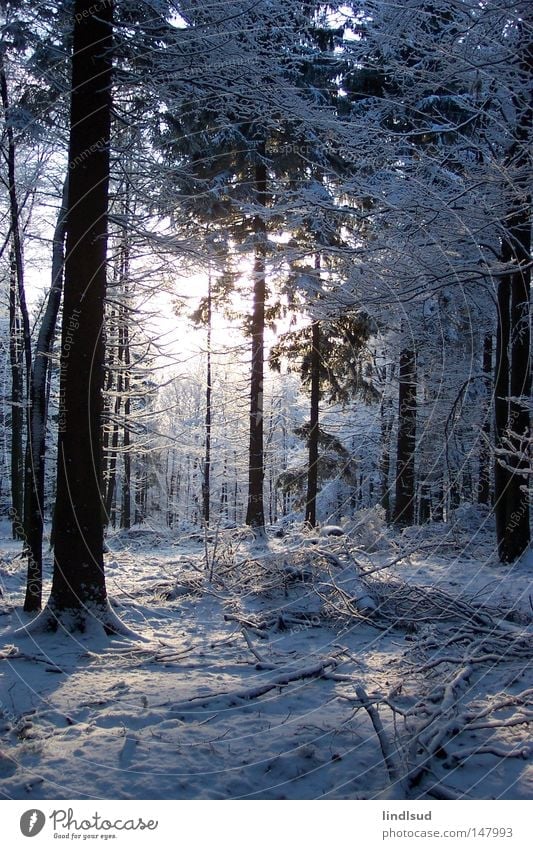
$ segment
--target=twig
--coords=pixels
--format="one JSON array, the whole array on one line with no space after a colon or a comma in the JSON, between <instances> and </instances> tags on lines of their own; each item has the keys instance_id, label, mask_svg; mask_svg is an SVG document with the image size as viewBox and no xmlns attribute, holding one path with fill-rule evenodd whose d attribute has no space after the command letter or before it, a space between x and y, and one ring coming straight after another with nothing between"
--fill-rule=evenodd
<instances>
[{"instance_id":1,"label":"twig","mask_svg":"<svg viewBox=\"0 0 533 849\"><path fill-rule=\"evenodd\" d=\"M258 662L257 668L268 670L273 670L277 668L275 665L269 662L263 658L261 654L257 651L253 645L246 629L243 625L241 629L248 647Z\"/></svg>"},{"instance_id":2,"label":"twig","mask_svg":"<svg viewBox=\"0 0 533 849\"><path fill-rule=\"evenodd\" d=\"M269 635L267 631L259 627L253 622L242 617L232 614L224 614L224 620L236 622L242 627L243 625L262 639L268 639Z\"/></svg>"}]
</instances>

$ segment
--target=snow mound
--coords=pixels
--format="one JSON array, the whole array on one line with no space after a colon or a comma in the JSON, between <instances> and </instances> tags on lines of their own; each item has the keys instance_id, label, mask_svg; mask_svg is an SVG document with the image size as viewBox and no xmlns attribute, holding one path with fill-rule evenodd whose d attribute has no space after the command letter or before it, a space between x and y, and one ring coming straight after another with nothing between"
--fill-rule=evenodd
<instances>
[{"instance_id":1,"label":"snow mound","mask_svg":"<svg viewBox=\"0 0 533 849\"><path fill-rule=\"evenodd\" d=\"M320 530L320 536L341 536L345 535L345 531L341 526L335 525L325 525Z\"/></svg>"},{"instance_id":2,"label":"snow mound","mask_svg":"<svg viewBox=\"0 0 533 849\"><path fill-rule=\"evenodd\" d=\"M345 532L351 539L357 547L370 552L383 550L389 547L389 531L386 524L385 517L385 511L379 506L360 510L355 514L353 522L348 525Z\"/></svg>"}]
</instances>

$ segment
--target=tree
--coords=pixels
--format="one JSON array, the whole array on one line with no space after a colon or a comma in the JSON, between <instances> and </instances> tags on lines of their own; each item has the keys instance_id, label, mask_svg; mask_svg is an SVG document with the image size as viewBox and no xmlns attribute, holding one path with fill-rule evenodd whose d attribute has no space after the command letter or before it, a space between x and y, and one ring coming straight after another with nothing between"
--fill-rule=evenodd
<instances>
[{"instance_id":1,"label":"tree","mask_svg":"<svg viewBox=\"0 0 533 849\"><path fill-rule=\"evenodd\" d=\"M533 78L533 42L521 21L514 24L518 32L515 68L520 83L514 87L513 100L516 123L506 158L507 173L513 178L511 184L512 192L505 221L501 246L501 260L506 269L498 285L498 313L495 388L495 430L496 434L495 509L499 557L502 562L514 562L530 543L528 478L530 431L529 399L531 388L530 360L531 356L530 311L531 259L530 185L531 163L530 150L533 110L530 91Z\"/></svg>"},{"instance_id":2,"label":"tree","mask_svg":"<svg viewBox=\"0 0 533 849\"><path fill-rule=\"evenodd\" d=\"M91 621L98 620L108 633L120 630L120 623L112 612L107 599L103 560L103 529L101 511L102 395L104 352L102 334L106 285L106 259L111 113L112 39L112 1L95 6L87 0L75 0L74 12L69 158L69 190L67 219L64 294L60 364L60 404L53 582L47 606L35 623L53 630L60 625L70 630L85 630Z\"/></svg>"},{"instance_id":3,"label":"tree","mask_svg":"<svg viewBox=\"0 0 533 849\"><path fill-rule=\"evenodd\" d=\"M52 351L63 286L64 254L68 199L68 178L65 178L62 201L53 238L52 263L52 281L36 344L30 383L30 404L25 483L25 527L28 562L26 592L24 608L27 612L40 610L42 601L42 548L44 517L46 429L48 413L48 378L50 367L50 356Z\"/></svg>"},{"instance_id":4,"label":"tree","mask_svg":"<svg viewBox=\"0 0 533 849\"><path fill-rule=\"evenodd\" d=\"M12 424L11 475L13 522L13 536L21 538L21 529L23 520L24 488L23 435L25 402L28 396L31 367L31 338L29 318L25 292L22 225L16 174L16 144L4 58L4 45L0 45L0 95L5 121L5 134L7 138L7 181L9 201L9 216L10 220L9 235L11 243L10 258L10 287L9 306L10 328L10 353L12 377L11 418Z\"/></svg>"},{"instance_id":5,"label":"tree","mask_svg":"<svg viewBox=\"0 0 533 849\"><path fill-rule=\"evenodd\" d=\"M265 523L263 483L264 479L264 349L266 286L266 224L263 216L259 212L254 216L253 229L255 238L254 249L253 290L253 306L250 331L251 335L250 423L249 436L249 479L246 524L260 532L264 529ZM256 204L260 207L266 206L267 184L267 170L264 143L261 143L257 154L258 160L255 166L255 180Z\"/></svg>"},{"instance_id":6,"label":"tree","mask_svg":"<svg viewBox=\"0 0 533 849\"><path fill-rule=\"evenodd\" d=\"M225 5L224 11L197 3L180 5L180 13L188 25L180 34L179 54L175 54L175 75L167 90L166 132L160 133L161 140L177 164L175 181L180 185L179 210L192 210L192 215L202 219L207 211L215 228L226 228L234 253L247 252L252 261L252 303L247 325L251 343L249 418L249 463L246 523L261 533L265 523L264 494L264 359L266 323L271 315L273 266L280 263L280 249L273 238L283 226L292 231L306 215L311 218L323 202L323 195L314 193L310 162L314 156L327 162L325 139L318 137L313 116L326 113L326 105L332 102L332 92L337 92L338 60L334 52L338 36L325 21L329 13L314 4L304 7L295 1L287 4L259 3L253 7L237 2ZM203 44L208 59L199 68L194 58ZM167 71L168 53L161 64Z\"/></svg>"},{"instance_id":7,"label":"tree","mask_svg":"<svg viewBox=\"0 0 533 849\"><path fill-rule=\"evenodd\" d=\"M308 460L308 469L305 520L310 527L315 527L317 523L317 513L316 506L318 487L318 465L320 406L320 322L314 319L311 326L311 359L310 363L311 385L310 416L310 426L308 442L309 455Z\"/></svg>"},{"instance_id":8,"label":"tree","mask_svg":"<svg viewBox=\"0 0 533 849\"><path fill-rule=\"evenodd\" d=\"M415 458L416 436L416 353L407 346L402 348L400 355L399 370L398 421L396 479L396 493L394 509L394 521L399 525L412 525L415 520Z\"/></svg>"}]
</instances>

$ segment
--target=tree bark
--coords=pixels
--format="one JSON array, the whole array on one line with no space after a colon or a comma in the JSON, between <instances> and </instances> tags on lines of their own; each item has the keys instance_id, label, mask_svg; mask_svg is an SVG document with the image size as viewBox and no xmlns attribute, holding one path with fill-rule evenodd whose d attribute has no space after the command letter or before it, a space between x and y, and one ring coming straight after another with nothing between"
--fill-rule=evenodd
<instances>
[{"instance_id":1,"label":"tree bark","mask_svg":"<svg viewBox=\"0 0 533 849\"><path fill-rule=\"evenodd\" d=\"M23 540L25 536L23 528L24 512L23 438L24 420L24 407L29 401L29 385L31 370L31 336L28 312L25 295L22 238L16 176L16 146L11 121L9 95L3 57L0 52L0 97L5 118L5 131L7 139L7 169L11 243L10 294L9 302L10 316L10 342L12 381L12 461L11 465L13 537ZM22 335L22 354L20 350L20 339ZM28 412L25 419L28 425Z\"/></svg>"},{"instance_id":2,"label":"tree bark","mask_svg":"<svg viewBox=\"0 0 533 849\"><path fill-rule=\"evenodd\" d=\"M123 329L124 373L124 391L125 395L124 410L123 452L124 462L124 472L122 493L121 527L124 529L129 529L131 525L131 441L130 426L131 408L130 387L130 367L131 363L129 329L127 321L128 317L126 309L123 310Z\"/></svg>"},{"instance_id":3,"label":"tree bark","mask_svg":"<svg viewBox=\"0 0 533 849\"><path fill-rule=\"evenodd\" d=\"M208 281L207 310L207 353L206 376L206 401L205 424L205 450L202 487L203 505L203 516L206 527L209 527L210 517L210 500L211 496L210 487L211 457L212 408L212 372L211 349L212 325L212 291L211 274L209 274Z\"/></svg>"},{"instance_id":4,"label":"tree bark","mask_svg":"<svg viewBox=\"0 0 533 849\"><path fill-rule=\"evenodd\" d=\"M23 454L23 428L24 424L23 411L24 391L23 368L20 340L20 322L18 317L16 271L13 254L11 250L9 293L9 341L11 376L11 396L10 400L11 414L11 455L10 460L11 482L11 511L13 539L23 539L23 507L24 503Z\"/></svg>"},{"instance_id":5,"label":"tree bark","mask_svg":"<svg viewBox=\"0 0 533 849\"><path fill-rule=\"evenodd\" d=\"M318 483L318 456L319 434L320 392L320 326L318 321L314 320L311 325L312 339L311 362L311 391L310 414L310 427L308 441L308 466L305 522L311 527L315 527L317 523L317 512L316 507Z\"/></svg>"},{"instance_id":6,"label":"tree bark","mask_svg":"<svg viewBox=\"0 0 533 849\"><path fill-rule=\"evenodd\" d=\"M530 537L528 489L530 421L529 409L531 385L530 361L531 353L530 320L530 295L531 273L530 173L531 161L529 142L530 129L533 116L533 104L530 96L533 65L533 42L528 42L520 53L519 66L516 70L522 72L524 97L522 102L516 93L513 98L517 121L514 137L506 158L506 164L511 170L514 195L509 199L507 219L503 222L504 232L501 249L501 260L510 269L500 280L498 288L498 314L495 392L495 440L497 452L495 468L495 514L499 557L502 562L514 562L529 545Z\"/></svg>"},{"instance_id":7,"label":"tree bark","mask_svg":"<svg viewBox=\"0 0 533 849\"><path fill-rule=\"evenodd\" d=\"M389 399L382 399L380 408L381 424L381 445L380 468L381 495L380 500L381 505L385 513L386 521L389 522L391 517L391 504L389 480L390 468L390 451L391 433L393 424L392 401Z\"/></svg>"},{"instance_id":8,"label":"tree bark","mask_svg":"<svg viewBox=\"0 0 533 849\"><path fill-rule=\"evenodd\" d=\"M478 503L488 505L490 501L490 440L491 432L490 401L492 394L492 334L486 334L483 347L483 373L485 377L485 386L486 400L482 425L479 455L478 499Z\"/></svg>"},{"instance_id":9,"label":"tree bark","mask_svg":"<svg viewBox=\"0 0 533 849\"><path fill-rule=\"evenodd\" d=\"M28 612L40 610L42 601L42 550L44 510L46 432L48 413L48 380L50 369L50 357L52 352L63 287L64 257L68 195L68 176L64 183L62 200L53 237L51 285L36 344L30 387L29 438L26 455L25 523L28 551L28 569L24 610Z\"/></svg>"},{"instance_id":10,"label":"tree bark","mask_svg":"<svg viewBox=\"0 0 533 849\"><path fill-rule=\"evenodd\" d=\"M263 485L264 477L263 422L264 345L266 280L265 245L266 237L266 226L262 216L258 214L254 220L254 231L256 239L254 254L254 297L252 319L252 354L250 396L249 482L246 524L260 532L264 531L265 522L264 515ZM262 160L255 166L255 183L258 203L264 206L266 202L267 174L266 166ZM264 145L260 151L264 156Z\"/></svg>"},{"instance_id":11,"label":"tree bark","mask_svg":"<svg viewBox=\"0 0 533 849\"><path fill-rule=\"evenodd\" d=\"M531 390L530 359L529 303L530 271L527 267L529 260L529 223L527 214L514 218L508 238L503 241L502 260L508 263L514 257L520 268L501 279L498 289L497 369L495 383L495 435L496 449L505 453L495 460L495 514L499 557L502 562L514 562L529 545L530 537L528 496L526 491L528 483L528 441L530 430L530 417L527 405Z\"/></svg>"},{"instance_id":12,"label":"tree bark","mask_svg":"<svg viewBox=\"0 0 533 849\"><path fill-rule=\"evenodd\" d=\"M69 160L69 187L61 357L57 492L53 582L48 607L48 627L56 627L59 620L67 628L84 630L91 618L99 621L108 633L115 630L117 621L108 605L103 562L103 530L101 496L102 442L102 394L104 361L103 336L106 266L111 113L112 41L112 1L96 5L89 0L75 0L74 15Z\"/></svg>"},{"instance_id":13,"label":"tree bark","mask_svg":"<svg viewBox=\"0 0 533 849\"><path fill-rule=\"evenodd\" d=\"M413 525L415 518L415 458L416 436L416 356L413 350L405 348L400 353L399 374L399 402L397 448L396 485L396 493L394 515L394 522L399 525Z\"/></svg>"}]
</instances>

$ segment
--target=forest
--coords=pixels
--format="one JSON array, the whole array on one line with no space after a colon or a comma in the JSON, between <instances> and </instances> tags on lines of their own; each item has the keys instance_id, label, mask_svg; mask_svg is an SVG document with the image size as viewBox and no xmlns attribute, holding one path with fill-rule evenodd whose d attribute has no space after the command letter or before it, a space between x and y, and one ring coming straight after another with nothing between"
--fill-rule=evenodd
<instances>
[{"instance_id":1,"label":"forest","mask_svg":"<svg viewBox=\"0 0 533 849\"><path fill-rule=\"evenodd\" d=\"M533 606L531 532L531 154L533 103L533 14L528 0L367 0L325 3L302 0L54 0L0 0L0 32L0 790L3 799L527 799L533 792L531 645Z\"/></svg>"}]
</instances>

